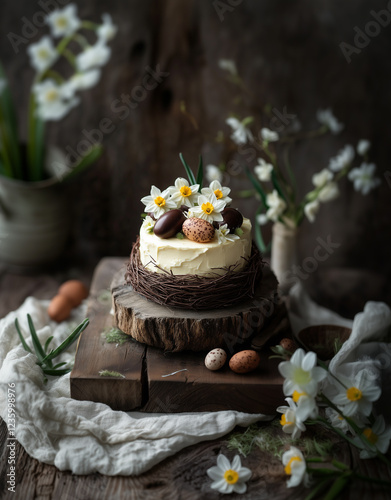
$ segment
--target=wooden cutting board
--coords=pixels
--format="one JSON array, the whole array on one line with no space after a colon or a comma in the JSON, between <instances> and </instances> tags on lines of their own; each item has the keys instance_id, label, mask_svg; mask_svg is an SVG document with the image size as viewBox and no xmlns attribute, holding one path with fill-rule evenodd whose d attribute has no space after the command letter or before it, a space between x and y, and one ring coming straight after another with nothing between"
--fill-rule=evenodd
<instances>
[{"instance_id":1,"label":"wooden cutting board","mask_svg":"<svg viewBox=\"0 0 391 500\"><path fill-rule=\"evenodd\" d=\"M228 367L216 372L208 371L204 365L205 353L182 352L176 353L165 353L161 350L139 343L131 338L121 345L107 343L104 332L113 326L113 316L110 312L112 306L109 288L114 275L122 269L125 275L126 258L105 258L97 266L91 287L88 307L89 327L84 331L79 339L74 367L70 377L71 396L78 400L87 400L104 403L116 410L130 411L134 410L157 413L170 413L194 411L198 412L207 411L234 410L252 413L273 414L278 405L283 404L282 380L278 372L278 360L269 360L270 349L261 352L262 363L257 370L249 374L239 375L232 372ZM277 343L281 335L286 333L288 326L284 304L278 304L268 323L264 325L261 333L253 341L253 346L259 348L274 335L272 344ZM118 372L122 377L102 376L98 373L104 370Z\"/></svg>"}]
</instances>

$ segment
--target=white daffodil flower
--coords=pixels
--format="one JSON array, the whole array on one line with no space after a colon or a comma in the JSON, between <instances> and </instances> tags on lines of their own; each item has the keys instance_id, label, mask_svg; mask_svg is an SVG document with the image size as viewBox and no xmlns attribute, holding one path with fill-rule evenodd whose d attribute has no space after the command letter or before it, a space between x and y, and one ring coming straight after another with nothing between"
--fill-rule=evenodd
<instances>
[{"instance_id":1,"label":"white daffodil flower","mask_svg":"<svg viewBox=\"0 0 391 500\"><path fill-rule=\"evenodd\" d=\"M316 399L305 392L294 391L292 397L293 401L297 404L297 417L303 422L309 418L315 418L318 416L319 410Z\"/></svg>"},{"instance_id":2,"label":"white daffodil flower","mask_svg":"<svg viewBox=\"0 0 391 500\"><path fill-rule=\"evenodd\" d=\"M362 441L359 436L354 437L354 441L357 447L361 449L360 458L365 459L370 458L374 458L378 452L385 454L387 453L390 443L391 437L391 427L386 425L383 415L377 417L372 427L366 427L361 434L366 438L366 442Z\"/></svg>"},{"instance_id":3,"label":"white daffodil flower","mask_svg":"<svg viewBox=\"0 0 391 500\"><path fill-rule=\"evenodd\" d=\"M266 198L266 202L269 207L265 215L272 221L276 222L282 214L286 208L286 202L281 198L276 190L273 190L273 192L268 194Z\"/></svg>"},{"instance_id":4,"label":"white daffodil flower","mask_svg":"<svg viewBox=\"0 0 391 500\"><path fill-rule=\"evenodd\" d=\"M223 178L223 173L217 166L210 164L205 167L205 175L207 182L211 182L215 180L221 182Z\"/></svg>"},{"instance_id":5,"label":"white daffodil flower","mask_svg":"<svg viewBox=\"0 0 391 500\"><path fill-rule=\"evenodd\" d=\"M81 22L77 15L77 8L76 4L71 4L61 9L56 9L52 12L47 15L46 21L49 25L52 33L54 37L67 36L71 35L80 28Z\"/></svg>"},{"instance_id":6,"label":"white daffodil flower","mask_svg":"<svg viewBox=\"0 0 391 500\"><path fill-rule=\"evenodd\" d=\"M102 17L103 23L98 27L97 32L98 39L104 42L108 42L114 38L118 30L118 27L114 24L113 24L111 16L106 13L102 15Z\"/></svg>"},{"instance_id":7,"label":"white daffodil flower","mask_svg":"<svg viewBox=\"0 0 391 500\"><path fill-rule=\"evenodd\" d=\"M233 200L228 196L231 191L231 189L227 187L223 187L219 181L215 180L210 183L209 187L202 188L201 193L206 196L208 196L213 193L219 201L220 200L221 200L228 204Z\"/></svg>"},{"instance_id":8,"label":"white daffodil flower","mask_svg":"<svg viewBox=\"0 0 391 500\"><path fill-rule=\"evenodd\" d=\"M365 370L362 370L351 380L344 376L337 376L343 385L339 385L337 388L340 392L332 398L333 403L338 406L338 407L344 415L348 417L353 416L368 416L371 412L373 402L379 399L382 390L377 386L372 377L369 377Z\"/></svg>"},{"instance_id":9,"label":"white daffodil flower","mask_svg":"<svg viewBox=\"0 0 391 500\"><path fill-rule=\"evenodd\" d=\"M328 182L321 190L318 195L318 200L322 202L328 202L333 200L339 196L339 190L338 186L336 182Z\"/></svg>"},{"instance_id":10,"label":"white daffodil flower","mask_svg":"<svg viewBox=\"0 0 391 500\"><path fill-rule=\"evenodd\" d=\"M287 483L287 487L295 487L302 483L307 487L309 483L309 477L306 471L306 463L304 457L302 453L298 448L291 446L289 450L285 452L282 456L282 462L284 466L284 470L287 475L291 476Z\"/></svg>"},{"instance_id":11,"label":"white daffodil flower","mask_svg":"<svg viewBox=\"0 0 391 500\"><path fill-rule=\"evenodd\" d=\"M328 420L332 425L334 427L341 430L346 434L349 431L351 431L350 427L345 418L339 413L333 409L328 407L325 410L326 416Z\"/></svg>"},{"instance_id":12,"label":"white daffodil flower","mask_svg":"<svg viewBox=\"0 0 391 500\"><path fill-rule=\"evenodd\" d=\"M223 219L221 213L227 204L223 200L218 200L214 194L211 194L208 196L201 194L197 200L198 206L192 207L191 210L191 214L187 215L203 219L213 224L214 221L222 221Z\"/></svg>"},{"instance_id":13,"label":"white daffodil flower","mask_svg":"<svg viewBox=\"0 0 391 500\"><path fill-rule=\"evenodd\" d=\"M317 395L319 382L323 380L327 375L327 371L320 367L316 367L317 361L317 355L313 352L305 353L303 349L299 348L295 352L289 361L281 362L278 367L281 374L285 379L283 385L283 390L285 395L291 395L296 391L300 393L304 392L313 397Z\"/></svg>"},{"instance_id":14,"label":"white daffodil flower","mask_svg":"<svg viewBox=\"0 0 391 500\"><path fill-rule=\"evenodd\" d=\"M225 224L216 229L215 233L219 242L221 243L225 243L227 241L233 241L241 238L239 236L233 233L231 234L229 229L228 228L227 224Z\"/></svg>"},{"instance_id":15,"label":"white daffodil flower","mask_svg":"<svg viewBox=\"0 0 391 500\"><path fill-rule=\"evenodd\" d=\"M264 141L269 142L275 142L279 140L279 134L276 132L265 127L261 129L261 136Z\"/></svg>"},{"instance_id":16,"label":"white daffodil flower","mask_svg":"<svg viewBox=\"0 0 391 500\"><path fill-rule=\"evenodd\" d=\"M101 41L99 39L96 44L87 48L82 52L76 56L76 66L80 72L84 72L92 68L102 66L106 64L110 58L111 53L111 49Z\"/></svg>"},{"instance_id":17,"label":"white daffodil flower","mask_svg":"<svg viewBox=\"0 0 391 500\"><path fill-rule=\"evenodd\" d=\"M45 71L47 69L58 59L59 55L53 44L52 39L48 36L43 36L41 40L34 44L28 45L27 51L30 57L30 62L33 68L40 73Z\"/></svg>"},{"instance_id":18,"label":"white daffodil flower","mask_svg":"<svg viewBox=\"0 0 391 500\"><path fill-rule=\"evenodd\" d=\"M101 73L100 69L95 68L82 73L76 73L72 76L68 82L71 87L76 91L88 89L96 85L100 79Z\"/></svg>"},{"instance_id":19,"label":"white daffodil flower","mask_svg":"<svg viewBox=\"0 0 391 500\"><path fill-rule=\"evenodd\" d=\"M314 201L307 203L304 207L304 212L309 221L312 223L315 221L316 215L318 213L320 206L320 204L318 200L314 200Z\"/></svg>"},{"instance_id":20,"label":"white daffodil flower","mask_svg":"<svg viewBox=\"0 0 391 500\"><path fill-rule=\"evenodd\" d=\"M231 76L237 76L238 74L235 62L233 60L227 59L219 59L218 64L219 68L231 74Z\"/></svg>"},{"instance_id":21,"label":"white daffodil flower","mask_svg":"<svg viewBox=\"0 0 391 500\"><path fill-rule=\"evenodd\" d=\"M377 166L373 163L370 164L363 162L360 167L351 170L348 175L349 180L353 182L355 190L362 193L363 195L367 195L370 191L380 185L381 182L379 178L373 177Z\"/></svg>"},{"instance_id":22,"label":"white daffodil flower","mask_svg":"<svg viewBox=\"0 0 391 500\"><path fill-rule=\"evenodd\" d=\"M150 195L142 198L141 201L145 206L145 212L153 213L154 217L157 219L162 215L168 210L177 208L176 203L170 200L170 194L167 189L161 192L161 190L154 186L151 187Z\"/></svg>"},{"instance_id":23,"label":"white daffodil flower","mask_svg":"<svg viewBox=\"0 0 391 500\"><path fill-rule=\"evenodd\" d=\"M347 167L351 164L353 160L355 155L355 151L352 145L348 144L341 150L339 152L336 157L331 158L329 162L329 169L333 171L333 172L337 172Z\"/></svg>"},{"instance_id":24,"label":"white daffodil flower","mask_svg":"<svg viewBox=\"0 0 391 500\"><path fill-rule=\"evenodd\" d=\"M233 492L241 494L246 492L247 488L246 481L248 481L252 474L251 470L241 465L240 457L236 455L231 463L224 455L220 454L217 458L217 466L212 467L207 470L207 474L213 481L210 487L224 494L229 494Z\"/></svg>"},{"instance_id":25,"label":"white daffodil flower","mask_svg":"<svg viewBox=\"0 0 391 500\"><path fill-rule=\"evenodd\" d=\"M189 183L186 179L182 178L177 178L174 186L169 186L168 190L171 195L171 201L176 202L176 207L180 207L181 205L185 205L190 208L194 206L194 202L196 204L199 196L199 184L189 185Z\"/></svg>"},{"instance_id":26,"label":"white daffodil flower","mask_svg":"<svg viewBox=\"0 0 391 500\"><path fill-rule=\"evenodd\" d=\"M230 138L238 145L244 145L249 141L253 141L253 136L251 131L242 122L235 118L231 117L226 120L226 123L232 128L233 132Z\"/></svg>"},{"instance_id":27,"label":"white daffodil flower","mask_svg":"<svg viewBox=\"0 0 391 500\"><path fill-rule=\"evenodd\" d=\"M74 107L79 103L79 98L74 97L72 89L66 84L58 85L53 79L47 79L42 82L34 85L33 89L37 103L37 113L40 118L46 121L49 120L60 120Z\"/></svg>"},{"instance_id":28,"label":"white daffodil flower","mask_svg":"<svg viewBox=\"0 0 391 500\"><path fill-rule=\"evenodd\" d=\"M359 141L356 148L357 152L360 156L365 156L366 154L369 150L371 146L371 142L369 140L363 139Z\"/></svg>"},{"instance_id":29,"label":"white daffodil flower","mask_svg":"<svg viewBox=\"0 0 391 500\"><path fill-rule=\"evenodd\" d=\"M256 219L257 223L261 226L266 224L270 221L269 220L266 214L258 214L256 217Z\"/></svg>"},{"instance_id":30,"label":"white daffodil flower","mask_svg":"<svg viewBox=\"0 0 391 500\"><path fill-rule=\"evenodd\" d=\"M148 214L144 219L144 220L141 227L144 231L150 234L153 233L153 229L155 224L155 222Z\"/></svg>"},{"instance_id":31,"label":"white daffodil flower","mask_svg":"<svg viewBox=\"0 0 391 500\"><path fill-rule=\"evenodd\" d=\"M326 168L325 168L319 172L313 175L312 179L312 183L313 183L315 187L319 187L323 186L329 182L332 181L334 175L331 171Z\"/></svg>"},{"instance_id":32,"label":"white daffodil flower","mask_svg":"<svg viewBox=\"0 0 391 500\"><path fill-rule=\"evenodd\" d=\"M262 158L258 158L258 164L259 165L254 168L255 173L260 181L263 182L267 182L271 180L271 174L273 170L273 166L272 164L267 162Z\"/></svg>"},{"instance_id":33,"label":"white daffodil flower","mask_svg":"<svg viewBox=\"0 0 391 500\"><path fill-rule=\"evenodd\" d=\"M303 422L298 416L297 412L298 408L293 399L288 397L286 400L289 406L279 406L276 411L283 414L282 415L280 422L283 432L287 433L292 435L292 439L297 439L302 435L300 434L306 430L306 428Z\"/></svg>"},{"instance_id":34,"label":"white daffodil flower","mask_svg":"<svg viewBox=\"0 0 391 500\"><path fill-rule=\"evenodd\" d=\"M338 122L337 118L333 115L332 110L329 108L325 109L319 109L317 112L317 119L322 125L326 125L333 134L337 134L341 132L343 130L344 126L342 123Z\"/></svg>"}]
</instances>

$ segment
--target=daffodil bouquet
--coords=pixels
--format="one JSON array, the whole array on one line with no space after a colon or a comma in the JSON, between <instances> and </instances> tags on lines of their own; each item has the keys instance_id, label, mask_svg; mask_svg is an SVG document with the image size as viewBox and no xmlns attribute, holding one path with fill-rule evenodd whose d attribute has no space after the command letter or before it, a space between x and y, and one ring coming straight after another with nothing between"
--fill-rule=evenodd
<instances>
[{"instance_id":1,"label":"daffodil bouquet","mask_svg":"<svg viewBox=\"0 0 391 500\"><path fill-rule=\"evenodd\" d=\"M338 181L347 176L353 183L354 189L366 195L380 184L380 179L375 176L376 165L368 162L368 152L371 146L369 140L359 140L356 149L351 145L346 145L335 157L331 158L327 166L312 176L312 187L301 200L297 197L297 178L291 165L289 155L290 149L297 141L308 140L330 133L339 134L344 127L333 114L331 109L318 109L317 114L318 128L303 132L297 118L280 120L282 124L276 131L266 127L261 128L257 135L251 128L255 118L251 116L240 119L234 116L227 118L226 123L231 131L230 139L248 162L248 152L258 160L254 169L247 168L246 172L255 190L245 193L246 197L255 194L262 201L257 212L256 237L258 245L263 252L266 248L262 238L260 227L270 221L279 222L290 228L298 227L306 217L312 224L322 204L334 200L339 194ZM227 74L228 80L243 90L245 88L233 61L222 60L219 65ZM209 173L218 177L219 171L213 166L208 166ZM360 165L354 166L354 162L356 151L360 161ZM275 116L270 119L271 124L276 120Z\"/></svg>"},{"instance_id":2,"label":"daffodil bouquet","mask_svg":"<svg viewBox=\"0 0 391 500\"><path fill-rule=\"evenodd\" d=\"M81 155L77 163L73 165L67 165L64 154L61 162L53 162L49 172L45 171L48 151L45 147L45 122L62 120L81 101L76 92L94 87L100 79L101 67L109 61L111 51L107 44L115 35L117 30L109 14L102 15L103 22L99 24L79 19L76 4L71 4L61 9L56 9L45 17L52 36L45 35L36 43L30 45L27 49L32 67L36 72L30 94L28 118L28 136L25 148L19 139L16 115L8 82L3 69L0 64L0 175L26 181L39 181L54 175L60 180L68 179L81 171L101 156L102 148L100 144L94 144L88 151ZM71 69L65 77L54 68L60 59L65 59ZM89 41L90 37L89 32L93 32L93 43Z\"/></svg>"}]
</instances>

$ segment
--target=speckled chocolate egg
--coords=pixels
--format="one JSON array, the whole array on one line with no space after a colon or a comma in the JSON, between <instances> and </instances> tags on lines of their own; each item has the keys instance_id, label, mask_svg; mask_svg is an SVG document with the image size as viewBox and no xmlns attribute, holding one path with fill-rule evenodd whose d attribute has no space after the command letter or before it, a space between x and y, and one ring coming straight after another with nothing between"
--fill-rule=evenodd
<instances>
[{"instance_id":1,"label":"speckled chocolate egg","mask_svg":"<svg viewBox=\"0 0 391 500\"><path fill-rule=\"evenodd\" d=\"M182 229L185 236L189 239L196 242L203 243L207 243L211 241L214 236L215 230L212 224L205 220L198 218L192 217L187 219L183 224Z\"/></svg>"},{"instance_id":2,"label":"speckled chocolate egg","mask_svg":"<svg viewBox=\"0 0 391 500\"><path fill-rule=\"evenodd\" d=\"M74 308L75 307L79 306L84 299L88 296L88 290L84 283L78 280L68 280L61 285L58 291L58 294L67 297L67 298Z\"/></svg>"},{"instance_id":3,"label":"speckled chocolate egg","mask_svg":"<svg viewBox=\"0 0 391 500\"><path fill-rule=\"evenodd\" d=\"M227 359L227 355L225 351L223 349L219 348L215 348L206 355L205 360L205 364L206 368L212 371L214 371L218 370L223 367Z\"/></svg>"},{"instance_id":4,"label":"speckled chocolate egg","mask_svg":"<svg viewBox=\"0 0 391 500\"><path fill-rule=\"evenodd\" d=\"M242 374L250 372L256 369L260 362L260 356L256 351L252 350L246 350L236 353L230 360L229 365L230 369L236 373Z\"/></svg>"},{"instance_id":5,"label":"speckled chocolate egg","mask_svg":"<svg viewBox=\"0 0 391 500\"><path fill-rule=\"evenodd\" d=\"M161 238L165 239L173 237L182 230L182 224L185 222L186 218L182 211L179 209L175 209L166 212L162 215L159 218L155 224L153 230L155 235Z\"/></svg>"},{"instance_id":6,"label":"speckled chocolate egg","mask_svg":"<svg viewBox=\"0 0 391 500\"><path fill-rule=\"evenodd\" d=\"M297 346L295 342L292 339L288 338L283 338L280 342L280 346L284 349L292 353L293 353L297 350Z\"/></svg>"}]
</instances>

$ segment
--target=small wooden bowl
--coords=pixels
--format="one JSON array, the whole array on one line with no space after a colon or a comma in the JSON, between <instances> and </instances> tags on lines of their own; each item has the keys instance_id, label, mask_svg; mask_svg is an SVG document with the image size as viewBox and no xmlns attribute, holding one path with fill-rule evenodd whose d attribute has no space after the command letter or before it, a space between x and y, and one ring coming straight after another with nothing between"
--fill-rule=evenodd
<instances>
[{"instance_id":1,"label":"small wooden bowl","mask_svg":"<svg viewBox=\"0 0 391 500\"><path fill-rule=\"evenodd\" d=\"M296 339L298 343L307 351L315 352L320 360L325 361L332 359L341 346L350 336L352 330L349 328L336 325L314 325L303 329L297 334Z\"/></svg>"}]
</instances>

